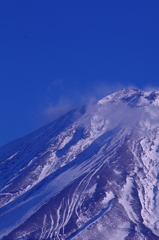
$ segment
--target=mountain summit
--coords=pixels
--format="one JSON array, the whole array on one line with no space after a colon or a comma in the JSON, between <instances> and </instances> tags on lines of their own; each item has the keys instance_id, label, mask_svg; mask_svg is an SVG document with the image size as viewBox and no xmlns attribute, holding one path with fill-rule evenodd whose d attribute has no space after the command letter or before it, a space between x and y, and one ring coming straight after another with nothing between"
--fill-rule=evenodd
<instances>
[{"instance_id":1,"label":"mountain summit","mask_svg":"<svg viewBox=\"0 0 159 240\"><path fill-rule=\"evenodd\" d=\"M24 137L9 143L0 148L0 239L5 240L89 240L159 240L159 112L159 91L149 92L144 92L137 89L122 89L96 102L71 111L51 123Z\"/></svg>"}]
</instances>

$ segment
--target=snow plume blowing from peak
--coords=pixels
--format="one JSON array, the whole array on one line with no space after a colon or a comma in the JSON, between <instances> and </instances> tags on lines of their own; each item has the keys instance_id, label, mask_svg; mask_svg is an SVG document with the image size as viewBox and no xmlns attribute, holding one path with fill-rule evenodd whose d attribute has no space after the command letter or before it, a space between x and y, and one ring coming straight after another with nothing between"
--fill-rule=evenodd
<instances>
[{"instance_id":1,"label":"snow plume blowing from peak","mask_svg":"<svg viewBox=\"0 0 159 240\"><path fill-rule=\"evenodd\" d=\"M116 92L98 101L89 102L86 106L86 111L84 115L82 115L79 121L79 125L90 129L93 125L98 130L99 126L103 126L105 130L110 130L118 126L128 127L133 128L136 123L144 121L146 119L151 123L155 123L159 122L159 91L153 92L144 92L137 89L123 89Z\"/></svg>"},{"instance_id":2,"label":"snow plume blowing from peak","mask_svg":"<svg viewBox=\"0 0 159 240\"><path fill-rule=\"evenodd\" d=\"M0 221L0 239L5 240L66 240L112 240L116 239L125 240L159 240L159 195L158 191L159 185L159 162L158 158L159 146L159 91L144 92L137 89L122 89L97 101L93 100L86 105L71 111L36 131L20 139L14 141L0 148Z\"/></svg>"},{"instance_id":3,"label":"snow plume blowing from peak","mask_svg":"<svg viewBox=\"0 0 159 240\"><path fill-rule=\"evenodd\" d=\"M138 121L140 116L141 116L141 109L134 109L122 102L121 102L114 104L107 102L109 103L105 103L101 104L98 102L95 106L87 105L86 113L82 120L84 125L85 123L87 128L87 119L89 119L89 123L92 124L94 124L95 127L103 124L106 128L105 130L110 130L118 126L119 125L127 125L132 126Z\"/></svg>"}]
</instances>

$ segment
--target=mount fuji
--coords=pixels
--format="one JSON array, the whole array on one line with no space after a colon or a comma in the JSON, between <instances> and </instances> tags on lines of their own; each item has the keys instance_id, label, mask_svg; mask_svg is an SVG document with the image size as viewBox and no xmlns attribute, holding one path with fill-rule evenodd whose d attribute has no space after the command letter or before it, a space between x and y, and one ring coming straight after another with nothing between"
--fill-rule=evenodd
<instances>
[{"instance_id":1,"label":"mount fuji","mask_svg":"<svg viewBox=\"0 0 159 240\"><path fill-rule=\"evenodd\" d=\"M159 91L146 92L135 89L122 89L95 102L71 111L36 131L24 137L11 142L0 148L0 239L5 240L118 240L159 240L159 119Z\"/></svg>"}]
</instances>

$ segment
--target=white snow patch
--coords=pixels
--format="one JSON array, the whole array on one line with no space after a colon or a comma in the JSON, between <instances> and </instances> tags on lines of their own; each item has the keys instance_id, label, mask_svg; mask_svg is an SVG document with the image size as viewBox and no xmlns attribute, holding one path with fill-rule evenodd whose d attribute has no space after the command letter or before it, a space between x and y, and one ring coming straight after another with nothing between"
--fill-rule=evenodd
<instances>
[{"instance_id":1,"label":"white snow patch","mask_svg":"<svg viewBox=\"0 0 159 240\"><path fill-rule=\"evenodd\" d=\"M4 162L7 161L11 160L11 159L15 156L20 152L17 152L15 153L5 160Z\"/></svg>"},{"instance_id":2,"label":"white snow patch","mask_svg":"<svg viewBox=\"0 0 159 240\"><path fill-rule=\"evenodd\" d=\"M115 197L113 193L114 192L107 192L106 195L102 201L103 205L105 205L111 200Z\"/></svg>"},{"instance_id":3,"label":"white snow patch","mask_svg":"<svg viewBox=\"0 0 159 240\"><path fill-rule=\"evenodd\" d=\"M119 239L121 240L125 240L125 237L127 237L129 233L130 224L129 222L125 222L121 224L117 227L115 234L114 232L113 235L113 236L108 239L111 240L115 240Z\"/></svg>"},{"instance_id":4,"label":"white snow patch","mask_svg":"<svg viewBox=\"0 0 159 240\"><path fill-rule=\"evenodd\" d=\"M129 217L133 222L137 222L138 220L138 219L132 208L132 203L131 203L133 199L131 194L133 185L133 178L131 177L127 177L126 182L126 183L121 191L121 198L119 198L119 203L123 205L123 206L126 210Z\"/></svg>"},{"instance_id":5,"label":"white snow patch","mask_svg":"<svg viewBox=\"0 0 159 240\"><path fill-rule=\"evenodd\" d=\"M91 188L87 190L88 194L91 195L95 192L96 188L96 185L98 184L94 184Z\"/></svg>"}]
</instances>

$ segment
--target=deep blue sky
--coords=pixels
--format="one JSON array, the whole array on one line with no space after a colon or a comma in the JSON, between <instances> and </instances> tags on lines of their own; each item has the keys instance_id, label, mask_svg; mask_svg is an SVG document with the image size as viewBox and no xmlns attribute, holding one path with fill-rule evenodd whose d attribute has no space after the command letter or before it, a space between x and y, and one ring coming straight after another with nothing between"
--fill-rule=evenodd
<instances>
[{"instance_id":1,"label":"deep blue sky","mask_svg":"<svg viewBox=\"0 0 159 240\"><path fill-rule=\"evenodd\" d=\"M62 113L73 107L84 103L88 99L92 97L102 97L108 93L122 87L126 87L133 86L144 89L148 87L159 88L159 0L86 0L6 0L0 2L0 117L0 146L10 141L27 134L55 118Z\"/></svg>"}]
</instances>

